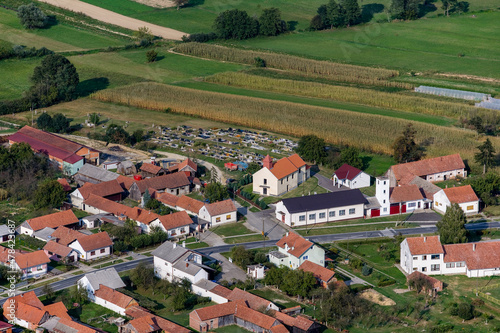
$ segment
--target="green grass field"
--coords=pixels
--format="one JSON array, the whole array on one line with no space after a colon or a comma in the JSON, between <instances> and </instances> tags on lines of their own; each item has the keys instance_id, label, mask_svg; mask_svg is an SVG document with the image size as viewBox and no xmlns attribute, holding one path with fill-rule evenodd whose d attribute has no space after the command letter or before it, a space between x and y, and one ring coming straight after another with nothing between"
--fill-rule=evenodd
<instances>
[{"instance_id":1,"label":"green grass field","mask_svg":"<svg viewBox=\"0 0 500 333\"><path fill-rule=\"evenodd\" d=\"M114 38L98 34L62 23L57 24L44 29L27 30L22 27L14 11L0 8L0 32L1 30L0 39L19 45L25 45L31 47L45 47L54 51L75 51L87 49L104 48L110 46L117 46L126 45L126 41L118 38Z\"/></svg>"},{"instance_id":2,"label":"green grass field","mask_svg":"<svg viewBox=\"0 0 500 333\"><path fill-rule=\"evenodd\" d=\"M2 73L2 78L0 81L0 99L12 99L21 97L21 93L26 90L31 86L30 79L29 79L33 73L33 69L41 62L41 59L35 58L30 58L26 59L9 59L0 61L0 73Z\"/></svg>"},{"instance_id":3,"label":"green grass field","mask_svg":"<svg viewBox=\"0 0 500 333\"><path fill-rule=\"evenodd\" d=\"M341 30L297 33L270 38L257 38L230 43L243 47L262 49L327 60L370 66L380 66L393 69L399 69L404 72L413 70L419 72L424 71L458 73L489 77L500 78L500 71L491 69L497 68L500 57L500 43L495 43L500 12L476 13L474 18L470 14L430 19L422 19L414 21L364 25Z\"/></svg>"},{"instance_id":4,"label":"green grass field","mask_svg":"<svg viewBox=\"0 0 500 333\"><path fill-rule=\"evenodd\" d=\"M220 236L232 236L250 234L254 233L254 232L245 227L243 223L231 223L227 224L221 225L211 229L213 232Z\"/></svg>"}]
</instances>

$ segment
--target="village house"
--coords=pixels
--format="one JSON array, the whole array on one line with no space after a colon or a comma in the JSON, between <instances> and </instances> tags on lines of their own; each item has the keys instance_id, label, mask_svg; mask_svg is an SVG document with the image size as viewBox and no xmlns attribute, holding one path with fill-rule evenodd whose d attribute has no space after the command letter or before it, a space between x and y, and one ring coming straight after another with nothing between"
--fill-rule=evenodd
<instances>
[{"instance_id":1,"label":"village house","mask_svg":"<svg viewBox=\"0 0 500 333\"><path fill-rule=\"evenodd\" d=\"M125 284L117 272L115 268L112 267L101 270L90 272L86 274L80 279L78 280L77 285L81 288L86 289L88 294L89 300L95 302L95 293L101 286L105 286L112 289L124 288L126 286Z\"/></svg>"},{"instance_id":2,"label":"village house","mask_svg":"<svg viewBox=\"0 0 500 333\"><path fill-rule=\"evenodd\" d=\"M132 298L120 292L108 287L105 285L100 285L99 289L95 291L94 295L95 297L95 303L111 310L121 315L125 315L126 310L134 306L139 306L138 302Z\"/></svg>"},{"instance_id":3,"label":"village house","mask_svg":"<svg viewBox=\"0 0 500 333\"><path fill-rule=\"evenodd\" d=\"M116 179L110 181L102 182L97 184L87 183L82 186L74 191L70 195L71 203L79 209L83 209L83 202L88 199L91 194L99 196L109 200L117 202L122 200L123 188Z\"/></svg>"},{"instance_id":4,"label":"village house","mask_svg":"<svg viewBox=\"0 0 500 333\"><path fill-rule=\"evenodd\" d=\"M69 247L74 249L79 255L80 260L94 260L109 256L112 254L112 249L113 243L107 232L101 232L94 234L90 235L77 239L68 245Z\"/></svg>"},{"instance_id":5,"label":"village house","mask_svg":"<svg viewBox=\"0 0 500 333\"><path fill-rule=\"evenodd\" d=\"M38 278L44 275L48 272L48 264L50 260L43 250L39 250L37 251L24 253L20 252L14 254L13 262L13 266L11 265L14 269L20 271L22 274L22 279ZM3 264L8 265L8 262Z\"/></svg>"},{"instance_id":6,"label":"village house","mask_svg":"<svg viewBox=\"0 0 500 333\"><path fill-rule=\"evenodd\" d=\"M204 220L209 222L210 226L216 226L225 223L237 222L237 210L232 200L230 199L225 200L208 204L204 204L202 208L199 211L198 217Z\"/></svg>"},{"instance_id":7,"label":"village house","mask_svg":"<svg viewBox=\"0 0 500 333\"><path fill-rule=\"evenodd\" d=\"M298 268L304 261L308 260L321 266L324 267L325 263L325 250L317 245L305 239L294 232L287 232L285 236L276 243L278 250L269 252L269 261L277 266L287 266L293 270Z\"/></svg>"},{"instance_id":8,"label":"village house","mask_svg":"<svg viewBox=\"0 0 500 333\"><path fill-rule=\"evenodd\" d=\"M118 174L90 164L86 164L81 167L74 177L79 186L81 186L86 183L96 184L113 180L117 179L119 175Z\"/></svg>"},{"instance_id":9,"label":"village house","mask_svg":"<svg viewBox=\"0 0 500 333\"><path fill-rule=\"evenodd\" d=\"M431 286L431 288L423 291L426 292L431 296L435 296L436 294L444 289L444 283L441 281L431 276L425 274L418 271L413 271L412 273L407 276L407 284L410 286L408 287L411 291L412 287L410 285L411 280L419 278L427 280L429 285Z\"/></svg>"},{"instance_id":10,"label":"village house","mask_svg":"<svg viewBox=\"0 0 500 333\"><path fill-rule=\"evenodd\" d=\"M228 302L228 296L233 292L229 289L209 280L202 279L192 285L192 289L193 293L203 297L209 297L212 302L219 304Z\"/></svg>"},{"instance_id":11,"label":"village house","mask_svg":"<svg viewBox=\"0 0 500 333\"><path fill-rule=\"evenodd\" d=\"M151 223L151 227L159 226L161 229L167 233L169 237L178 238L189 234L190 230L190 227L193 223L193 221L185 211L181 211L166 215L160 217Z\"/></svg>"},{"instance_id":12,"label":"village house","mask_svg":"<svg viewBox=\"0 0 500 333\"><path fill-rule=\"evenodd\" d=\"M479 199L470 185L465 185L467 186L462 186L442 189L434 195L434 209L442 213L446 213L447 208L451 206L451 204L457 203L464 212L464 213L469 215L478 214L479 210Z\"/></svg>"},{"instance_id":13,"label":"village house","mask_svg":"<svg viewBox=\"0 0 500 333\"><path fill-rule=\"evenodd\" d=\"M170 163L170 165L168 169L169 172L180 172L184 173L189 176L194 177L195 177L198 170L197 164L193 161L191 159L187 158L187 159L181 162L174 162Z\"/></svg>"},{"instance_id":14,"label":"village house","mask_svg":"<svg viewBox=\"0 0 500 333\"><path fill-rule=\"evenodd\" d=\"M291 155L293 156L285 157L275 162L268 154L262 161L263 165L262 169L253 174L253 192L266 196L270 195L275 196L279 196L293 189L310 178L310 172L308 167L298 154Z\"/></svg>"},{"instance_id":15,"label":"village house","mask_svg":"<svg viewBox=\"0 0 500 333\"><path fill-rule=\"evenodd\" d=\"M293 317L283 312L275 311L273 316L281 322L290 332L295 333L320 333L321 325L314 321L310 320L304 316L300 315Z\"/></svg>"},{"instance_id":16,"label":"village house","mask_svg":"<svg viewBox=\"0 0 500 333\"><path fill-rule=\"evenodd\" d=\"M346 190L293 198L283 199L276 204L275 213L276 219L292 227L350 219L363 218L365 211L364 206L367 202L364 196L357 188L353 190Z\"/></svg>"},{"instance_id":17,"label":"village house","mask_svg":"<svg viewBox=\"0 0 500 333\"><path fill-rule=\"evenodd\" d=\"M310 261L306 260L297 268L304 271L304 272L308 272L312 273L317 280L320 285L324 288L328 288L328 284L332 282L336 282L335 273L334 271L326 268Z\"/></svg>"},{"instance_id":18,"label":"village house","mask_svg":"<svg viewBox=\"0 0 500 333\"><path fill-rule=\"evenodd\" d=\"M97 165L100 163L100 152L96 150L47 132L39 130L29 126L25 126L9 137L9 144L20 143L27 143L31 147L33 151L47 155L50 160L58 165L63 172L69 175L73 175L78 172L81 167L86 163Z\"/></svg>"},{"instance_id":19,"label":"village house","mask_svg":"<svg viewBox=\"0 0 500 333\"><path fill-rule=\"evenodd\" d=\"M50 240L44 245L43 250L50 260L59 262L60 261L69 263L77 261L79 256L76 250L64 245L57 243L56 241Z\"/></svg>"},{"instance_id":20,"label":"village house","mask_svg":"<svg viewBox=\"0 0 500 333\"><path fill-rule=\"evenodd\" d=\"M67 210L35 218L29 219L22 223L18 229L20 234L24 234L29 236L33 236L34 232L41 230L47 227L54 229L63 226L70 228L78 227L79 223L79 219L75 215L72 210Z\"/></svg>"},{"instance_id":21,"label":"village house","mask_svg":"<svg viewBox=\"0 0 500 333\"><path fill-rule=\"evenodd\" d=\"M347 164L343 164L342 166L337 169L334 173L332 177L333 185L339 187L344 186L348 187L352 189L357 189L371 186L371 176L360 170Z\"/></svg>"},{"instance_id":22,"label":"village house","mask_svg":"<svg viewBox=\"0 0 500 333\"><path fill-rule=\"evenodd\" d=\"M163 168L157 165L150 163L143 163L140 168L141 174L144 177L155 177L160 176L165 174L166 172Z\"/></svg>"},{"instance_id":23,"label":"village house","mask_svg":"<svg viewBox=\"0 0 500 333\"><path fill-rule=\"evenodd\" d=\"M9 235L11 235L10 238L13 238L15 234L14 230L10 229L6 224L2 224L1 226L0 224L0 243L7 242L9 239Z\"/></svg>"},{"instance_id":24,"label":"village house","mask_svg":"<svg viewBox=\"0 0 500 333\"><path fill-rule=\"evenodd\" d=\"M248 307L244 301L238 301L210 306L192 311L189 315L189 326L200 332L208 332L214 329L230 325L237 325L246 329L252 332L275 333L288 332L288 330L276 319ZM283 326L282 328L278 326Z\"/></svg>"},{"instance_id":25,"label":"village house","mask_svg":"<svg viewBox=\"0 0 500 333\"><path fill-rule=\"evenodd\" d=\"M126 316L134 318L126 324L119 326L119 333L190 333L191 331L168 320L150 313L143 308L136 306L126 310Z\"/></svg>"},{"instance_id":26,"label":"village house","mask_svg":"<svg viewBox=\"0 0 500 333\"><path fill-rule=\"evenodd\" d=\"M57 182L63 186L63 190L66 192L71 192L72 190L72 189L66 178L61 178L57 179Z\"/></svg>"},{"instance_id":27,"label":"village house","mask_svg":"<svg viewBox=\"0 0 500 333\"><path fill-rule=\"evenodd\" d=\"M400 248L401 267L406 273L410 274L415 271L419 271L426 275L447 274L464 274L470 277L482 277L487 276L500 275L500 257L495 254L500 253L500 240L480 242L442 245L439 236L423 236L407 238L401 243Z\"/></svg>"},{"instance_id":28,"label":"village house","mask_svg":"<svg viewBox=\"0 0 500 333\"><path fill-rule=\"evenodd\" d=\"M187 249L173 242L167 241L150 253L154 256L154 268L156 276L162 279L166 279L171 282L186 279L194 284L203 279L209 280L214 270L207 266L202 264L202 255L192 250Z\"/></svg>"},{"instance_id":29,"label":"village house","mask_svg":"<svg viewBox=\"0 0 500 333\"><path fill-rule=\"evenodd\" d=\"M128 190L129 192L129 197L134 200L140 201L143 195L147 189L152 188L159 191L164 191L171 194L178 195L188 194L190 191L190 186L191 184L187 176L183 173L172 173L174 174L169 174L152 178L149 178L134 182Z\"/></svg>"},{"instance_id":30,"label":"village house","mask_svg":"<svg viewBox=\"0 0 500 333\"><path fill-rule=\"evenodd\" d=\"M175 207L170 206L170 207L179 211L185 211L189 214L194 216L198 216L200 212L201 209L203 208L204 204L203 202L192 198L185 195L182 195L176 202L176 203ZM165 199L165 196L161 196L164 197Z\"/></svg>"},{"instance_id":31,"label":"village house","mask_svg":"<svg viewBox=\"0 0 500 333\"><path fill-rule=\"evenodd\" d=\"M257 280L263 279L265 276L265 271L266 267L261 264L257 264L255 265L248 265L247 268L247 275L248 275Z\"/></svg>"}]
</instances>

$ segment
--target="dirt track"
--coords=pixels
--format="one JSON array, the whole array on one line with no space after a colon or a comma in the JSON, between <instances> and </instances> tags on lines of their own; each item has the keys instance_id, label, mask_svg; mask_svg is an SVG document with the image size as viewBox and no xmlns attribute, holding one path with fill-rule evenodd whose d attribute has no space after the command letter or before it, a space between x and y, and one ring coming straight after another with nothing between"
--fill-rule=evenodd
<instances>
[{"instance_id":1,"label":"dirt track","mask_svg":"<svg viewBox=\"0 0 500 333\"><path fill-rule=\"evenodd\" d=\"M172 29L160 26L143 21L135 19L86 3L76 0L40 0L40 1L76 12L82 12L90 17L100 21L112 24L133 30L137 30L141 27L148 27L154 35L166 39L177 40L181 40L182 36L187 34L186 33Z\"/></svg>"}]
</instances>

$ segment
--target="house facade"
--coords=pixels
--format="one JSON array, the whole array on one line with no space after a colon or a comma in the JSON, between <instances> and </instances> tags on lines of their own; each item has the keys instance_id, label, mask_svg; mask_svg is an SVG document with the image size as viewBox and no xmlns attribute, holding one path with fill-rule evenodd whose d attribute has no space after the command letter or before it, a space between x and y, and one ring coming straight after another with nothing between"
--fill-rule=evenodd
<instances>
[{"instance_id":1,"label":"house facade","mask_svg":"<svg viewBox=\"0 0 500 333\"><path fill-rule=\"evenodd\" d=\"M190 186L191 184L188 178L185 174L181 172L182 173L176 173L164 175L152 178L149 178L134 182L129 189L129 197L134 200L140 201L142 197L146 190L150 188L172 194L177 195L190 194Z\"/></svg>"},{"instance_id":2,"label":"house facade","mask_svg":"<svg viewBox=\"0 0 500 333\"><path fill-rule=\"evenodd\" d=\"M79 220L73 212L72 210L67 210L27 220L20 225L19 230L19 234L24 234L29 236L33 236L35 232L43 229L47 227L50 228L55 229L62 226L69 227L77 227L79 223Z\"/></svg>"},{"instance_id":3,"label":"house facade","mask_svg":"<svg viewBox=\"0 0 500 333\"><path fill-rule=\"evenodd\" d=\"M33 252L23 253L16 255L14 259L14 268L17 270L22 272L22 279L36 278L40 277L44 275L48 272L48 264L50 260L43 250L39 250Z\"/></svg>"},{"instance_id":4,"label":"house facade","mask_svg":"<svg viewBox=\"0 0 500 333\"><path fill-rule=\"evenodd\" d=\"M264 196L279 196L293 189L310 178L310 172L308 167L298 154L295 154L289 157L285 157L275 162L273 160L268 154L263 161L263 168L253 174L253 192L257 193Z\"/></svg>"},{"instance_id":5,"label":"house facade","mask_svg":"<svg viewBox=\"0 0 500 333\"><path fill-rule=\"evenodd\" d=\"M204 205L199 211L199 218L209 222L211 226L215 226L220 224L227 223L237 222L237 210L232 200L229 199L221 201Z\"/></svg>"},{"instance_id":6,"label":"house facade","mask_svg":"<svg viewBox=\"0 0 500 333\"><path fill-rule=\"evenodd\" d=\"M126 286L117 272L115 268L106 268L106 269L90 272L84 275L77 283L80 288L84 288L87 292L89 299L94 302L95 300L95 292L100 289L101 286L105 286L112 289L124 288Z\"/></svg>"},{"instance_id":7,"label":"house facade","mask_svg":"<svg viewBox=\"0 0 500 333\"><path fill-rule=\"evenodd\" d=\"M175 238L179 238L188 235L190 232L190 227L193 221L189 216L186 211L181 211L166 215L161 216L156 220L151 223L151 227L159 226L163 231L167 233L169 237Z\"/></svg>"},{"instance_id":8,"label":"house facade","mask_svg":"<svg viewBox=\"0 0 500 333\"><path fill-rule=\"evenodd\" d=\"M89 235L75 240L67 246L75 250L78 254L80 260L93 260L103 258L111 255L113 243L107 232L100 232L95 234Z\"/></svg>"},{"instance_id":9,"label":"house facade","mask_svg":"<svg viewBox=\"0 0 500 333\"><path fill-rule=\"evenodd\" d=\"M447 208L451 206L452 203L457 203L464 212L464 213L469 215L478 214L479 210L479 199L470 185L455 187L443 189L438 192L434 195L434 209L442 213L446 213Z\"/></svg>"},{"instance_id":10,"label":"house facade","mask_svg":"<svg viewBox=\"0 0 500 333\"><path fill-rule=\"evenodd\" d=\"M335 171L332 177L333 185L339 187L344 186L348 187L352 189L357 189L371 186L371 176L360 170L347 164L343 164L342 166Z\"/></svg>"},{"instance_id":11,"label":"house facade","mask_svg":"<svg viewBox=\"0 0 500 333\"><path fill-rule=\"evenodd\" d=\"M354 189L307 196L284 199L276 204L275 213L276 219L292 227L306 225L359 218L363 218L365 214L364 205L368 202L363 195L358 189Z\"/></svg>"},{"instance_id":12,"label":"house facade","mask_svg":"<svg viewBox=\"0 0 500 333\"><path fill-rule=\"evenodd\" d=\"M287 266L293 270L296 269L307 260L317 264L320 266L324 267L325 263L325 250L317 245L305 239L299 235L293 232L287 232L285 236L276 243L278 250L269 253L269 261L277 266Z\"/></svg>"}]
</instances>

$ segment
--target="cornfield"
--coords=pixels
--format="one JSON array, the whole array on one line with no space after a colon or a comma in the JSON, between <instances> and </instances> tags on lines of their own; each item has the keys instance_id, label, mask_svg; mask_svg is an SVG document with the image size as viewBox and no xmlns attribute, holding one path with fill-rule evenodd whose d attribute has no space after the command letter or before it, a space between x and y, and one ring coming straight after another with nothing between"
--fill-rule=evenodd
<instances>
[{"instance_id":1,"label":"cornfield","mask_svg":"<svg viewBox=\"0 0 500 333\"><path fill-rule=\"evenodd\" d=\"M113 89L103 90L92 94L92 98L102 101L118 103L151 110L163 111L170 107L172 112L259 129L300 137L312 134L320 136L330 143L352 145L365 150L388 154L392 153L391 146L396 137L400 135L408 121L403 119L292 103L196 90L157 83L140 83ZM428 148L427 155L431 157L460 152L464 158L471 158L479 143L477 134L473 131L414 122L418 140L433 142ZM500 139L492 136L493 145L499 146Z\"/></svg>"},{"instance_id":2,"label":"cornfield","mask_svg":"<svg viewBox=\"0 0 500 333\"><path fill-rule=\"evenodd\" d=\"M479 110L475 107L463 104L437 100L437 99L414 96L403 94L382 92L374 90L353 87L339 86L311 82L290 80L286 79L277 79L237 72L226 72L216 74L212 76L205 78L206 81L230 86L244 87L245 88L312 97L324 98L339 101L362 104L389 109L457 118L461 117L467 117L471 115L476 115Z\"/></svg>"},{"instance_id":3,"label":"cornfield","mask_svg":"<svg viewBox=\"0 0 500 333\"><path fill-rule=\"evenodd\" d=\"M375 68L308 59L290 55L230 48L217 45L196 43L184 43L177 46L174 51L185 54L205 58L247 64L251 65L255 64L255 58L260 58L264 60L267 67L285 70L295 71L305 75L327 77L337 81L370 85L393 87L408 89L414 88L412 84L400 82L386 81L388 79L399 75L398 71L379 68Z\"/></svg>"}]
</instances>

